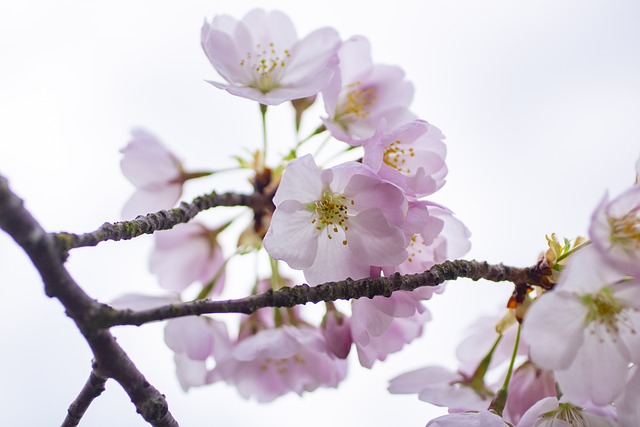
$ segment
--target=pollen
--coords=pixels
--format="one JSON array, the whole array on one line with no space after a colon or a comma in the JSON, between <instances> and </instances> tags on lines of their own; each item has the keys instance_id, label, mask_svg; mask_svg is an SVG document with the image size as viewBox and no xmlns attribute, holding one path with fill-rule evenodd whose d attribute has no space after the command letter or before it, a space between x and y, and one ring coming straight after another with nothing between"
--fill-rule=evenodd
<instances>
[{"instance_id":1,"label":"pollen","mask_svg":"<svg viewBox=\"0 0 640 427\"><path fill-rule=\"evenodd\" d=\"M611 244L618 245L629 250L640 250L640 209L635 209L620 218L611 217L608 219L611 232L610 237Z\"/></svg>"},{"instance_id":2,"label":"pollen","mask_svg":"<svg viewBox=\"0 0 640 427\"><path fill-rule=\"evenodd\" d=\"M403 147L401 140L396 140L385 149L383 156L383 160L386 165L402 173L408 174L412 173L410 167L407 167L407 162L411 160L411 158L415 157L415 152L413 147Z\"/></svg>"},{"instance_id":3,"label":"pollen","mask_svg":"<svg viewBox=\"0 0 640 427\"><path fill-rule=\"evenodd\" d=\"M353 207L354 201L340 194L333 193L329 191L325 191L321 199L311 203L307 207L312 213L311 225L312 223L317 230L326 230L328 239L333 239L333 235L337 234L342 230L346 233L348 229L348 205ZM341 239L342 245L347 245L347 239Z\"/></svg>"},{"instance_id":4,"label":"pollen","mask_svg":"<svg viewBox=\"0 0 640 427\"><path fill-rule=\"evenodd\" d=\"M407 249L409 255L407 261L410 263L417 259L419 260L423 252L423 248L427 246L426 245L421 237L417 234L413 234L411 238L410 243Z\"/></svg>"},{"instance_id":5,"label":"pollen","mask_svg":"<svg viewBox=\"0 0 640 427\"><path fill-rule=\"evenodd\" d=\"M291 55L288 49L280 51L273 42L269 42L264 48L262 44L256 44L252 52L246 52L246 57L240 60L240 67L244 67L248 65L250 71L253 76L253 87L265 93L278 87L283 72Z\"/></svg>"},{"instance_id":6,"label":"pollen","mask_svg":"<svg viewBox=\"0 0 640 427\"><path fill-rule=\"evenodd\" d=\"M350 83L347 87L348 91L343 104L340 109L340 114L352 114L357 118L363 119L369 116L371 108L375 103L378 98L374 87L361 87L361 82Z\"/></svg>"}]
</instances>

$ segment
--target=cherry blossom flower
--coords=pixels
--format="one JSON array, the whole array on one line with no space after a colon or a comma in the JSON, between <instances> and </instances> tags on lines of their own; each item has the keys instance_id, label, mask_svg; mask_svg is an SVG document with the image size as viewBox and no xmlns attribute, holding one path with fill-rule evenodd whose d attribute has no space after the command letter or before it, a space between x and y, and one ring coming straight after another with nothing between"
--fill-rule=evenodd
<instances>
[{"instance_id":1,"label":"cherry blossom flower","mask_svg":"<svg viewBox=\"0 0 640 427\"><path fill-rule=\"evenodd\" d=\"M590 237L595 247L602 253L605 258L626 273L640 277L640 186L636 185L611 201L605 196L593 214L590 229Z\"/></svg>"},{"instance_id":2,"label":"cherry blossom flower","mask_svg":"<svg viewBox=\"0 0 640 427\"><path fill-rule=\"evenodd\" d=\"M294 392L300 395L304 392L312 391L320 387L336 387L346 375L348 361L334 357L331 353L319 329L304 326L298 328L288 324L278 328L262 330L241 340L222 358L218 359L216 367L208 374L207 379L209 383L222 380L235 386L244 398L252 397L261 402L269 402L286 393Z\"/></svg>"},{"instance_id":3,"label":"cherry blossom flower","mask_svg":"<svg viewBox=\"0 0 640 427\"><path fill-rule=\"evenodd\" d=\"M302 270L308 282L314 284L337 280L368 277L371 266L397 265L406 259L407 238L401 227L406 219L408 204L404 194L398 187L381 179L368 167L356 162L350 162L325 170L318 169L312 157L308 155L292 161L285 170L282 180L273 200L276 207L270 226L264 240L264 247L273 258L285 261L291 268Z\"/></svg>"},{"instance_id":4,"label":"cherry blossom flower","mask_svg":"<svg viewBox=\"0 0 640 427\"><path fill-rule=\"evenodd\" d=\"M385 125L390 129L414 120L416 116L407 109L413 97L413 85L404 79L404 73L399 67L383 65L374 65L371 58L370 45L367 39L361 36L355 36L344 42L338 51L339 63L339 71L328 86L322 92L328 118L324 119L324 124L334 137L351 145L359 145L365 140L372 137L375 133L381 120L385 120Z\"/></svg>"},{"instance_id":5,"label":"cherry blossom flower","mask_svg":"<svg viewBox=\"0 0 640 427\"><path fill-rule=\"evenodd\" d=\"M426 287L409 292L401 291L395 292L389 297L378 296L371 299L362 298L352 302L351 333L357 350L360 363L363 367L371 368L376 360L384 361L388 354L399 351L406 345L422 334L424 323L432 317L420 300L431 298L432 292Z\"/></svg>"},{"instance_id":6,"label":"cherry blossom flower","mask_svg":"<svg viewBox=\"0 0 640 427\"><path fill-rule=\"evenodd\" d=\"M186 391L191 387L205 385L209 369L207 365L209 361L218 359L226 354L231 349L231 345L225 324L204 316L191 316L182 318L172 319L167 322L164 333L165 342L175 353L174 358L178 380L182 388Z\"/></svg>"},{"instance_id":7,"label":"cherry blossom flower","mask_svg":"<svg viewBox=\"0 0 640 427\"><path fill-rule=\"evenodd\" d=\"M507 427L508 425L501 417L487 410L482 410L478 412L469 412L449 414L439 417L429 422L426 427Z\"/></svg>"},{"instance_id":8,"label":"cherry blossom flower","mask_svg":"<svg viewBox=\"0 0 640 427\"><path fill-rule=\"evenodd\" d=\"M640 283L637 279L631 280L602 259L598 250L590 246L580 250L571 257L555 289L542 295L530 308L524 320L523 337L529 344L531 359L539 366L554 370L561 390L569 401L581 404L592 403L599 406L608 404L622 392L626 382L629 363L640 363L640 335L636 332L640 326Z\"/></svg>"},{"instance_id":9,"label":"cherry blossom flower","mask_svg":"<svg viewBox=\"0 0 640 427\"><path fill-rule=\"evenodd\" d=\"M615 427L619 424L613 419L589 412L569 403L561 402L555 397L547 397L537 402L523 415L522 419L518 422L516 427Z\"/></svg>"},{"instance_id":10,"label":"cherry blossom flower","mask_svg":"<svg viewBox=\"0 0 640 427\"><path fill-rule=\"evenodd\" d=\"M216 231L208 229L202 224L193 221L188 223L176 225L173 229L156 233L155 238L155 247L150 258L150 271L158 277L160 286L167 290L177 293L181 292L194 282L198 281L204 285L208 284L224 266L224 259L221 249L216 240ZM209 295L216 295L221 292L224 284L224 274L222 273L217 279Z\"/></svg>"},{"instance_id":11,"label":"cherry blossom flower","mask_svg":"<svg viewBox=\"0 0 640 427\"><path fill-rule=\"evenodd\" d=\"M180 197L185 179L181 162L170 152L165 148L155 136L143 130L136 129L132 131L132 138L126 147L122 149L121 169L126 178L136 187L136 191L124 206L122 214L124 218L132 218L139 214L143 214L173 207Z\"/></svg>"},{"instance_id":12,"label":"cherry blossom flower","mask_svg":"<svg viewBox=\"0 0 640 427\"><path fill-rule=\"evenodd\" d=\"M444 136L438 128L422 120L417 120L388 131L377 132L372 138L363 142L365 153L363 159L363 163L369 166L383 178L401 187L407 194L418 198L432 194L443 186L447 172L445 161L446 147L443 142Z\"/></svg>"},{"instance_id":13,"label":"cherry blossom flower","mask_svg":"<svg viewBox=\"0 0 640 427\"><path fill-rule=\"evenodd\" d=\"M254 9L248 13L239 21L227 15L216 16L210 23L205 22L201 32L201 43L205 53L213 66L228 83L210 82L214 86L235 95L254 100L266 105L276 105L286 101L312 96L324 88L335 74L336 51L341 41L336 31L330 28L322 28L299 40L292 22L286 15L278 11L266 12L261 9Z\"/></svg>"}]
</instances>

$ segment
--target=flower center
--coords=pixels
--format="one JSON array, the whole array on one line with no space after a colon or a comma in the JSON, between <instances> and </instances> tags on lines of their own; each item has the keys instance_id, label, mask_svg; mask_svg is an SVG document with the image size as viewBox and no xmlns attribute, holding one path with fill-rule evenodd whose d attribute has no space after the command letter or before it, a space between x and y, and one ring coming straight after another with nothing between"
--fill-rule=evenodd
<instances>
[{"instance_id":1,"label":"flower center","mask_svg":"<svg viewBox=\"0 0 640 427\"><path fill-rule=\"evenodd\" d=\"M584 426L588 425L587 420L582 413L581 409L575 406L568 403L560 403L558 409L541 415L540 419L547 419L552 418L555 420L565 421L568 425L575 426Z\"/></svg>"},{"instance_id":2,"label":"flower center","mask_svg":"<svg viewBox=\"0 0 640 427\"><path fill-rule=\"evenodd\" d=\"M613 244L617 244L627 249L632 249L636 250L640 249L640 222L639 209L634 209L622 217L618 218L610 217L609 222L611 232L610 239Z\"/></svg>"},{"instance_id":3,"label":"flower center","mask_svg":"<svg viewBox=\"0 0 640 427\"><path fill-rule=\"evenodd\" d=\"M409 254L407 260L407 262L411 263L415 260L420 258L423 252L423 248L427 246L421 236L413 234L409 245L407 250Z\"/></svg>"},{"instance_id":4,"label":"flower center","mask_svg":"<svg viewBox=\"0 0 640 427\"><path fill-rule=\"evenodd\" d=\"M278 82L283 71L286 65L286 61L291 57L289 50L285 48L280 54L276 49L274 43L269 43L267 47L260 44L256 45L254 52L247 52L246 57L240 61L240 67L248 66L251 73L254 74L254 83L256 88L265 93L279 86Z\"/></svg>"},{"instance_id":5,"label":"flower center","mask_svg":"<svg viewBox=\"0 0 640 427\"><path fill-rule=\"evenodd\" d=\"M285 375L289 372L290 368L294 365L303 365L307 362L304 358L297 354L294 354L292 357L275 359L267 357L260 366L260 371L266 372L272 370L276 373L281 375Z\"/></svg>"},{"instance_id":6,"label":"flower center","mask_svg":"<svg viewBox=\"0 0 640 427\"><path fill-rule=\"evenodd\" d=\"M339 109L337 116L351 114L357 118L366 118L370 113L369 109L376 101L377 97L375 89L372 87L361 88L361 82L358 81L347 85L348 92L347 92L344 100Z\"/></svg>"},{"instance_id":7,"label":"flower center","mask_svg":"<svg viewBox=\"0 0 640 427\"><path fill-rule=\"evenodd\" d=\"M582 296L582 301L586 306L588 310L587 314L585 318L585 323L589 324L595 322L604 326L608 332L618 333L619 329L618 323L622 311L624 307L614 297L609 286L605 286L597 294L588 294Z\"/></svg>"},{"instance_id":8,"label":"flower center","mask_svg":"<svg viewBox=\"0 0 640 427\"><path fill-rule=\"evenodd\" d=\"M322 199L311 203L306 207L313 213L311 221L315 228L320 231L326 229L328 239L332 239L334 234L339 232L340 228L346 233L348 230L348 205L354 206L355 202L340 194L333 193L329 191L325 191L322 195ZM342 242L344 246L347 244L346 238Z\"/></svg>"},{"instance_id":9,"label":"flower center","mask_svg":"<svg viewBox=\"0 0 640 427\"><path fill-rule=\"evenodd\" d=\"M402 173L409 174L411 173L411 168L405 163L416 155L412 147L406 148L401 148L401 140L397 140L388 146L384 151L383 158L384 163L390 167Z\"/></svg>"}]
</instances>

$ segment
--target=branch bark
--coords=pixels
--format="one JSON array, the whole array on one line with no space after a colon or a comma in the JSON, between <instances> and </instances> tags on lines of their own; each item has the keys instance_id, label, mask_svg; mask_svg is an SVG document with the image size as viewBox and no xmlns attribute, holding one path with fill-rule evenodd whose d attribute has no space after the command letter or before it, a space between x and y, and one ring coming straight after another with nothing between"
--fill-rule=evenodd
<instances>
[{"instance_id":1,"label":"branch bark","mask_svg":"<svg viewBox=\"0 0 640 427\"><path fill-rule=\"evenodd\" d=\"M257 192L250 195L234 193L228 193L218 194L213 192L209 194L197 197L190 203L182 202L177 208L141 215L132 220L110 223L105 223L93 232L77 234L63 232L54 234L57 243L65 255L68 250L80 247L95 246L99 243L109 240L117 241L122 240L128 240L144 234L151 234L160 230L168 230L178 224L188 222L201 212L214 207L246 206L258 212L268 209L273 210L271 198Z\"/></svg>"},{"instance_id":2,"label":"branch bark","mask_svg":"<svg viewBox=\"0 0 640 427\"><path fill-rule=\"evenodd\" d=\"M129 395L137 410L147 422L156 427L177 427L178 424L170 413L164 396L149 384L108 330L96 329L92 322L95 315L103 306L89 297L76 283L64 266L63 251L52 234L47 233L24 207L23 201L11 191L5 178L0 175L0 227L9 234L28 255L41 276L48 296L57 298L65 307L67 315L72 318L89 345L94 355L97 368L102 375L115 379Z\"/></svg>"},{"instance_id":3,"label":"branch bark","mask_svg":"<svg viewBox=\"0 0 640 427\"><path fill-rule=\"evenodd\" d=\"M397 273L389 277L367 278L356 280L349 279L337 282L329 282L312 287L305 284L238 299L222 301L201 300L177 304L173 304L141 311L115 310L104 305L100 314L96 313L96 323L106 328L118 325L141 325L146 323L193 315L220 313L237 313L250 314L261 308L268 307L291 307L298 305L323 301L348 300L366 297L389 296L396 291L411 291L423 286L437 286L445 281L460 278L469 278L475 281L482 279L498 282L508 281L520 286L540 285L540 273L536 267L520 268L475 261L456 260L437 265L423 273L403 276Z\"/></svg>"}]
</instances>

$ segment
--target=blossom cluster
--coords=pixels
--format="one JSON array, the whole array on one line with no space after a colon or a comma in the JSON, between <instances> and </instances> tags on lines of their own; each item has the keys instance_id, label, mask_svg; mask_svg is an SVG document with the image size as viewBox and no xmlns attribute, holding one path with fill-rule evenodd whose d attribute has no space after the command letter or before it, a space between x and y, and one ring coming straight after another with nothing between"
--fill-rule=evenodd
<instances>
[{"instance_id":1,"label":"blossom cluster","mask_svg":"<svg viewBox=\"0 0 640 427\"><path fill-rule=\"evenodd\" d=\"M580 238L560 244L554 236L548 238L550 247L539 263L546 275L545 286L531 291L517 308L510 311L513 322L493 321L498 344L492 347L489 339L482 343L478 340L492 330L491 325L475 324L485 332L479 332L460 344L458 355L461 360L458 372L450 372L438 367L427 367L403 374L391 380L389 390L393 393L417 393L420 399L436 405L448 407L451 414L432 420L429 426L568 426L615 426L630 427L640 425L640 372L637 365L640 359L640 193L640 185L635 184L612 200L606 194L591 216L588 239ZM486 384L485 380L507 356L500 351L508 340L507 348L515 348L509 370L519 367L495 384ZM488 357L468 363L472 348L490 348ZM514 343L510 338L519 327L503 328L516 321L515 316L522 326L522 337ZM501 381L506 392L506 402L500 402L499 389ZM636 167L636 174L640 173L640 160Z\"/></svg>"},{"instance_id":2,"label":"blossom cluster","mask_svg":"<svg viewBox=\"0 0 640 427\"><path fill-rule=\"evenodd\" d=\"M409 108L415 90L400 67L374 63L368 39L358 35L343 41L333 28L321 28L300 39L290 19L281 12L255 9L239 20L226 15L216 16L201 29L201 44L205 54L224 82L209 81L216 88L259 103L264 119L266 110L289 101L296 112L296 130L300 127L303 113L321 98L326 115L319 117L314 134L295 143L290 153L271 169L266 162L267 145L239 166L252 169L254 190L273 198L273 211L256 213L253 223L239 238L238 248L225 259L218 235L226 231L228 223L213 228L198 220L158 233L149 265L167 296L154 299L130 295L114 301L115 305L140 308L187 300L197 291L196 300L221 294L225 280L225 267L229 257L253 251L270 258L271 275L254 278L253 294L292 285L293 281L283 276L281 261L302 274L309 285L342 280L424 272L437 263L462 256L469 250L469 231L448 208L427 199L444 185L447 172L445 138L439 128L417 117ZM422 302L445 290L443 286L354 301L350 305L327 303L324 318L311 321L302 309L265 308L241 319L236 337L228 331L227 324L211 316L167 321L164 341L174 352L178 380L184 389L223 381L236 387L241 396L267 402L289 392L301 393L321 387L335 387L347 376L347 358L354 347L361 365L369 368L420 336L431 315ZM210 175L212 171L190 172L152 133L134 129L130 143L123 149L122 171L137 189L122 213L127 217L173 207L180 197L185 181ZM350 160L320 168L314 154L299 154L309 139L326 132L335 148L351 155Z\"/></svg>"},{"instance_id":3,"label":"blossom cluster","mask_svg":"<svg viewBox=\"0 0 640 427\"><path fill-rule=\"evenodd\" d=\"M239 161L240 168L249 169L254 190L273 202L272 208L253 212L252 222L238 237L237 247L230 251L218 238L234 220L214 226L196 220L157 234L149 267L166 293L161 297L124 296L113 304L135 308L220 296L227 279L226 265L231 257L253 253L271 267L269 274L259 273L247 287L254 294L292 286L296 270L311 287L328 282L424 272L439 263L465 255L470 247L468 229L450 210L430 198L444 185L447 171L445 137L437 127L410 111L414 90L401 68L373 62L369 41L361 35L342 40L334 28L321 28L300 39L290 19L281 12L255 9L239 20L222 14L205 23L201 32L201 47L223 81L209 81L214 87L260 104L264 129L263 149ZM415 393L425 402L448 408L450 414L430 421L428 426L640 426L640 336L640 187L637 183L614 199L605 196L592 216L588 237L560 243L554 235L548 238L549 248L536 265L541 280L535 283L518 283L503 317L479 319L458 347L456 371L430 365L398 376L390 381L390 393ZM347 376L347 359L353 348L362 367L369 368L419 337L431 315L424 302L445 289L444 285L342 304L326 303L323 319L312 319L303 308L264 308L241 318L232 334L231 325L211 316L168 320L165 330L165 342L174 353L178 380L185 390L221 381L234 386L243 397L268 402L290 392L301 394L322 387L335 387ZM175 206L187 181L208 176L215 171L189 171L152 133L134 129L130 143L123 149L122 171L137 189L122 212L126 217ZM298 139L274 166L267 163L266 111L289 102L295 114L296 135L319 99L324 108L310 137ZM310 143L322 133L345 161L323 165Z\"/></svg>"}]
</instances>

